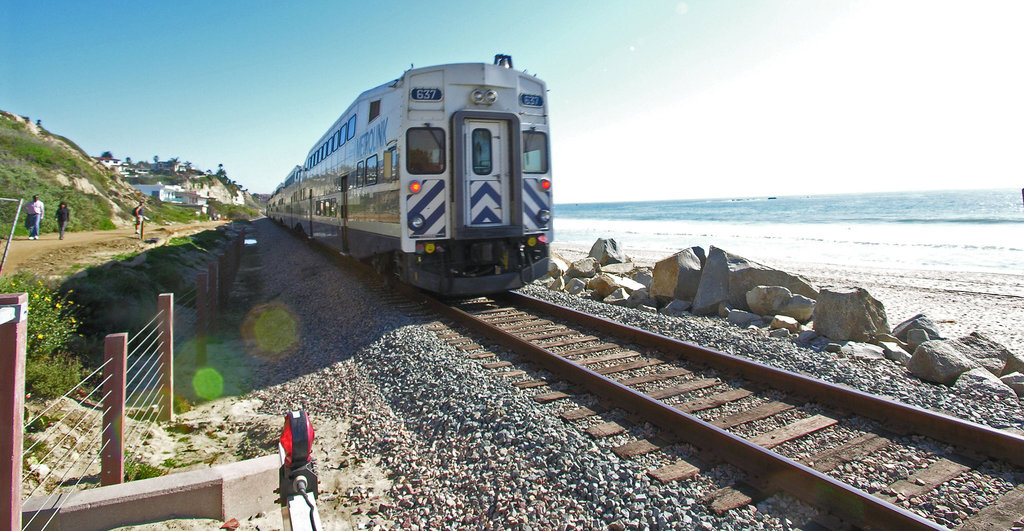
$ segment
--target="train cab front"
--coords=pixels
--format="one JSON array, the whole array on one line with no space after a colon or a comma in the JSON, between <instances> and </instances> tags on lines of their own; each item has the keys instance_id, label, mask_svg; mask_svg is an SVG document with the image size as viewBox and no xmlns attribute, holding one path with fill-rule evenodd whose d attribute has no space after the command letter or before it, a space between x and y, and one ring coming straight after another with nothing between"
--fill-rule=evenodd
<instances>
[{"instance_id":1,"label":"train cab front","mask_svg":"<svg viewBox=\"0 0 1024 531\"><path fill-rule=\"evenodd\" d=\"M489 294L516 289L548 273L549 249L546 234L536 234L519 237L479 240L446 240L417 242L415 254L406 254L400 277L407 283L438 294L456 296L469 296Z\"/></svg>"}]
</instances>

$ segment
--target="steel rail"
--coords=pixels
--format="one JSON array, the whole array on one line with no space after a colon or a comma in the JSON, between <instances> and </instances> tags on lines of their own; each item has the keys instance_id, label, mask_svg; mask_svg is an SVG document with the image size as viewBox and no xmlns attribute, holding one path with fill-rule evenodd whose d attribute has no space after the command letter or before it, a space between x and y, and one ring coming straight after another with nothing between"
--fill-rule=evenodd
<instances>
[{"instance_id":1,"label":"steel rail","mask_svg":"<svg viewBox=\"0 0 1024 531\"><path fill-rule=\"evenodd\" d=\"M527 307L619 337L623 337L642 345L682 356L689 360L741 376L749 380L766 384L794 395L871 418L900 432L910 431L1024 468L1024 437L965 420L899 402L840 385L779 369L750 360L710 349L599 317L580 312L517 293L509 292L502 297L514 304Z\"/></svg>"},{"instance_id":2,"label":"steel rail","mask_svg":"<svg viewBox=\"0 0 1024 531\"><path fill-rule=\"evenodd\" d=\"M745 471L757 480L773 485L815 506L826 510L848 522L862 527L906 530L917 529L945 529L937 524L757 445L649 397L518 337L503 331L468 313L421 294L399 287L402 291L425 302L433 310L509 349L526 356L561 377L581 385L602 396L613 399L618 406L644 416L647 420L697 447L713 451L715 455Z\"/></svg>"}]
</instances>

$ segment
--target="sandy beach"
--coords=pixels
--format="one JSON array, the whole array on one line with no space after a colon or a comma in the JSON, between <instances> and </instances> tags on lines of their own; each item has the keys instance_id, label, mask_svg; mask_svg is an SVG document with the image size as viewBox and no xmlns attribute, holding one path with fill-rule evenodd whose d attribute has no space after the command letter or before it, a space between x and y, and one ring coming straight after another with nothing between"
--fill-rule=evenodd
<instances>
[{"instance_id":1,"label":"sandy beach","mask_svg":"<svg viewBox=\"0 0 1024 531\"><path fill-rule=\"evenodd\" d=\"M844 266L806 262L763 261L754 256L745 256L750 259L778 269L803 276L820 288L863 287L884 305L890 326L894 326L922 312L938 323L946 337L958 338L977 331L1017 352L1024 350L1024 275L915 269L884 269L850 265ZM620 242L628 256L639 266L653 268L654 264L668 255L629 247L627 242ZM569 260L585 257L590 249L556 242L551 245L554 251Z\"/></svg>"}]
</instances>

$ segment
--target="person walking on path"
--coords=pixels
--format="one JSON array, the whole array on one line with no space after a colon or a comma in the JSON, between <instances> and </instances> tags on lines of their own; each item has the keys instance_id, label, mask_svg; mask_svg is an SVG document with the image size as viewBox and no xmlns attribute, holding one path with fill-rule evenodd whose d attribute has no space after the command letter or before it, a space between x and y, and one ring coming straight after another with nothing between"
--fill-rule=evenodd
<instances>
[{"instance_id":1,"label":"person walking on path","mask_svg":"<svg viewBox=\"0 0 1024 531\"><path fill-rule=\"evenodd\" d=\"M26 227L29 232L29 240L37 240L39 235L40 222L44 213L44 206L43 202L39 200L37 195L33 195L33 201L27 204L25 208L26 216Z\"/></svg>"},{"instance_id":2,"label":"person walking on path","mask_svg":"<svg viewBox=\"0 0 1024 531\"><path fill-rule=\"evenodd\" d=\"M140 229L142 225L144 217L143 206L144 208L144 201L140 199L138 206L133 209L132 213L135 217L135 233L140 235Z\"/></svg>"},{"instance_id":3,"label":"person walking on path","mask_svg":"<svg viewBox=\"0 0 1024 531\"><path fill-rule=\"evenodd\" d=\"M60 202L58 210L56 212L56 219L59 231L59 239L63 240L66 227L70 218L70 212L65 201Z\"/></svg>"}]
</instances>

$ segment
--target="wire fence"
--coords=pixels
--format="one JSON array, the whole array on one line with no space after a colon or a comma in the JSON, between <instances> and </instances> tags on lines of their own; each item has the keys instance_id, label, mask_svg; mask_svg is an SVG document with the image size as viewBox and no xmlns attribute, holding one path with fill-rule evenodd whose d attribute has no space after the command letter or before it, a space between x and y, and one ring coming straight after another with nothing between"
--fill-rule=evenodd
<instances>
[{"instance_id":1,"label":"wire fence","mask_svg":"<svg viewBox=\"0 0 1024 531\"><path fill-rule=\"evenodd\" d=\"M21 485L0 485L4 495L0 502L1 528L10 514L11 529L44 529L51 524L74 493L82 488L124 482L126 471L142 461L141 450L158 422L173 420L173 362L175 345L196 338L205 347L205 334L216 314L216 307L226 299L226 287L232 283L239 261L244 232L210 266L208 271L197 276L196 283L177 294L162 294L159 298L159 310L144 326L130 334L112 334L107 336L105 359L102 364L63 395L24 422L24 380L13 377L24 372L27 295L0 295L0 311L16 299L23 310L14 312L16 319L2 320L9 313L0 313L0 392L12 394L14 407L0 413L0 458L15 462ZM27 510L22 519L22 502L28 499L35 510Z\"/></svg>"}]
</instances>

